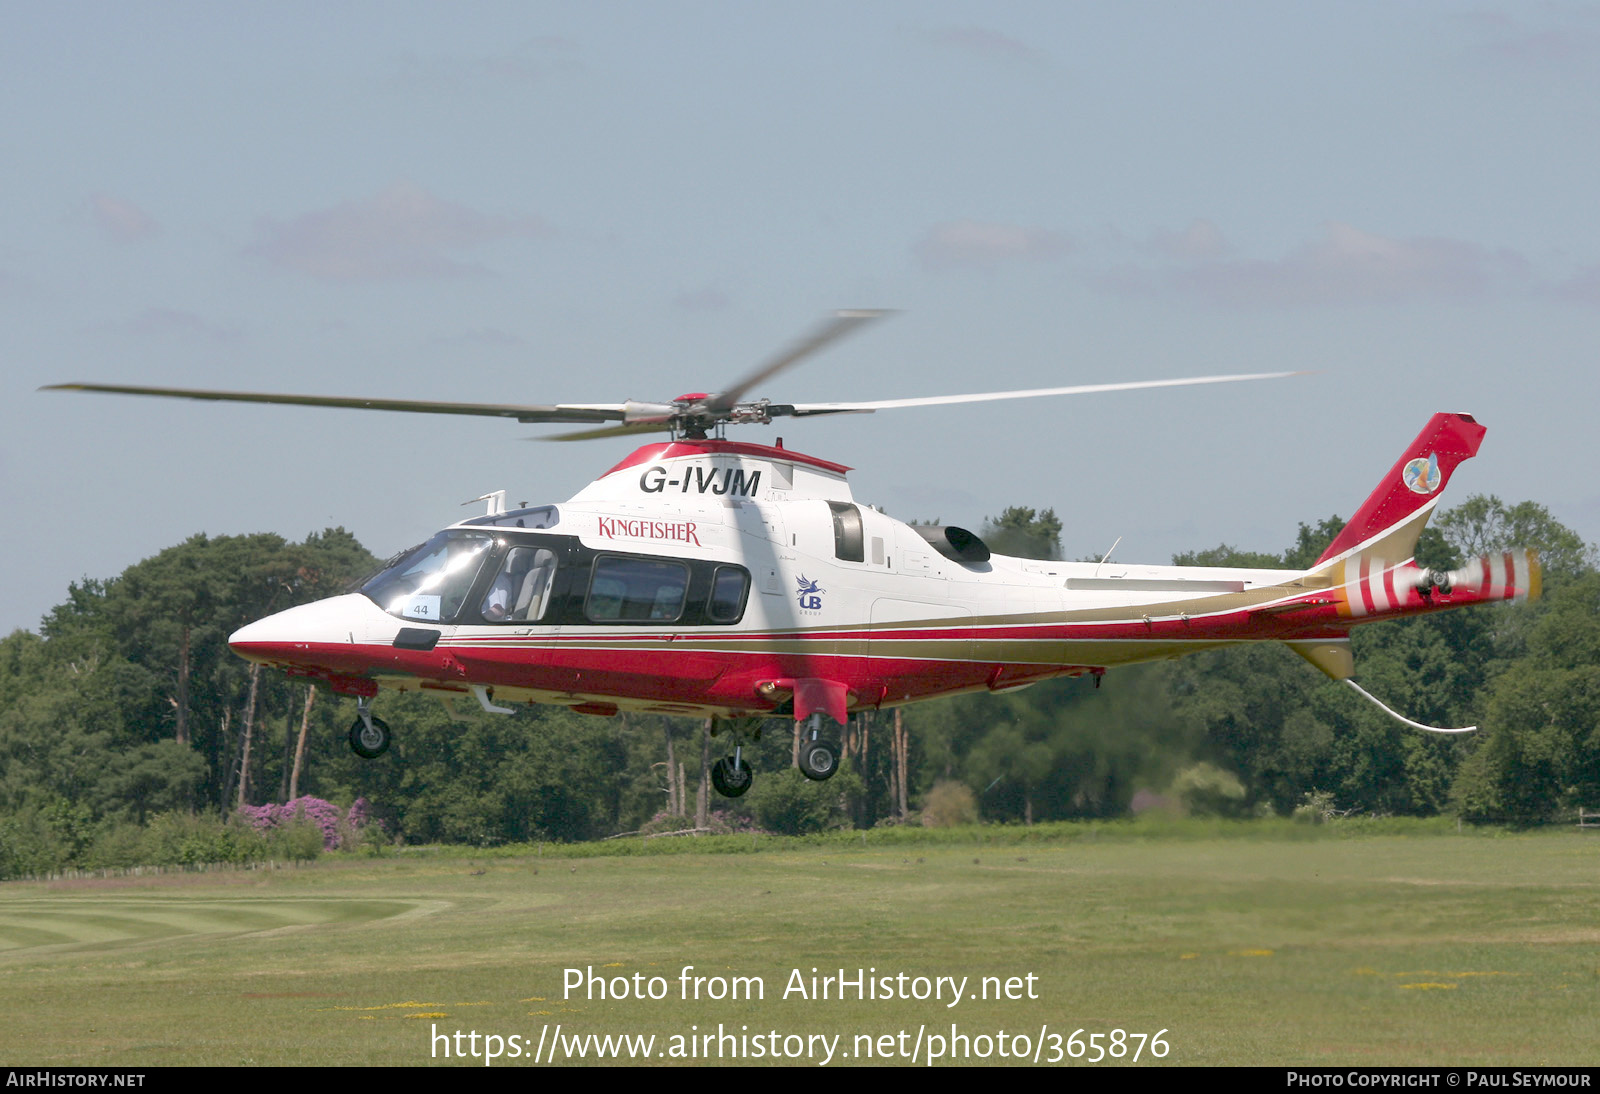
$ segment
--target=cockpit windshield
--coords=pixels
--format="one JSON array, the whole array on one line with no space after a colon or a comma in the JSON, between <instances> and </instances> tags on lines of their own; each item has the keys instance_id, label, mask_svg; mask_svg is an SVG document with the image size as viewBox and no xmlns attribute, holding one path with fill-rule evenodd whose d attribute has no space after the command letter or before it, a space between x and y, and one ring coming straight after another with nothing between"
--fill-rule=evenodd
<instances>
[{"instance_id":1,"label":"cockpit windshield","mask_svg":"<svg viewBox=\"0 0 1600 1094\"><path fill-rule=\"evenodd\" d=\"M452 528L438 534L425 544L406 554L363 585L361 591L386 611L403 619L440 623L454 622L494 542L489 534Z\"/></svg>"}]
</instances>

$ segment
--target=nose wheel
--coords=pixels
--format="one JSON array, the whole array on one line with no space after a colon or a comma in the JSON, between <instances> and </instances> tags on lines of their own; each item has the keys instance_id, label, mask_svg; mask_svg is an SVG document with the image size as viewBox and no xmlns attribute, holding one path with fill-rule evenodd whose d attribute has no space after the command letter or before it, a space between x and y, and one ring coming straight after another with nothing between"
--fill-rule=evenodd
<instances>
[{"instance_id":1,"label":"nose wheel","mask_svg":"<svg viewBox=\"0 0 1600 1094\"><path fill-rule=\"evenodd\" d=\"M711 782L717 793L725 797L734 798L744 795L753 783L753 770L742 756L744 741L760 739L761 718L717 718L710 725L710 735L714 737L726 731L732 735L734 747L733 754L716 760L710 770Z\"/></svg>"},{"instance_id":2,"label":"nose wheel","mask_svg":"<svg viewBox=\"0 0 1600 1094\"><path fill-rule=\"evenodd\" d=\"M390 729L384 721L372 715L367 703L358 703L358 717L351 727L349 734L349 742L352 749L357 755L365 759L374 759L382 755L389 749L392 738Z\"/></svg>"},{"instance_id":3,"label":"nose wheel","mask_svg":"<svg viewBox=\"0 0 1600 1094\"><path fill-rule=\"evenodd\" d=\"M714 789L722 796L732 798L740 797L749 789L753 782L753 772L747 763L743 763L741 757L737 754L718 759L711 767L711 779Z\"/></svg>"}]
</instances>

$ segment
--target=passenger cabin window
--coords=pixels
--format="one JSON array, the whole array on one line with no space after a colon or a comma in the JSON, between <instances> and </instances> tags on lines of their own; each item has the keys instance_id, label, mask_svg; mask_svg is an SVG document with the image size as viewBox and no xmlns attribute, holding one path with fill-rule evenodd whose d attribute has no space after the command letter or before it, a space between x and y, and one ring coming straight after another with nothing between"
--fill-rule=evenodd
<instances>
[{"instance_id":1,"label":"passenger cabin window","mask_svg":"<svg viewBox=\"0 0 1600 1094\"><path fill-rule=\"evenodd\" d=\"M837 502L828 502L832 513L835 537L836 557L844 561L864 562L864 535L862 518L859 510L853 503Z\"/></svg>"},{"instance_id":2,"label":"passenger cabin window","mask_svg":"<svg viewBox=\"0 0 1600 1094\"><path fill-rule=\"evenodd\" d=\"M603 556L595 560L585 607L585 616L593 622L674 622L682 617L688 589L689 569L685 563L666 560L616 556Z\"/></svg>"},{"instance_id":3,"label":"passenger cabin window","mask_svg":"<svg viewBox=\"0 0 1600 1094\"><path fill-rule=\"evenodd\" d=\"M480 613L488 622L537 622L543 619L548 606L556 569L556 554L545 547L516 546L508 552L480 607Z\"/></svg>"},{"instance_id":4,"label":"passenger cabin window","mask_svg":"<svg viewBox=\"0 0 1600 1094\"><path fill-rule=\"evenodd\" d=\"M737 623L742 617L749 586L749 575L743 568L732 566L721 566L716 569L707 606L707 617L712 623Z\"/></svg>"}]
</instances>

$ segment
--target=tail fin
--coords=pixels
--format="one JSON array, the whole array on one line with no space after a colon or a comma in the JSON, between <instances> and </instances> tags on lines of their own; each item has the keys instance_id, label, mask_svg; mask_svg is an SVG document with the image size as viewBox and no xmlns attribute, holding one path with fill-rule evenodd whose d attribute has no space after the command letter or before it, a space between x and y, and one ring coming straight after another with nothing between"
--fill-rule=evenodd
<instances>
[{"instance_id":1,"label":"tail fin","mask_svg":"<svg viewBox=\"0 0 1600 1094\"><path fill-rule=\"evenodd\" d=\"M1468 414L1435 414L1311 569L1315 584L1333 588L1339 617L1353 621L1496 600L1538 597L1542 581L1536 552L1521 549L1474 561L1449 574L1420 569L1412 562L1418 538L1456 467L1476 454L1486 430ZM1347 652L1330 653L1317 642L1295 650L1337 680L1352 672Z\"/></svg>"},{"instance_id":2,"label":"tail fin","mask_svg":"<svg viewBox=\"0 0 1600 1094\"><path fill-rule=\"evenodd\" d=\"M1328 563L1347 556L1370 557L1398 561L1412 558L1419 535L1457 465L1476 454L1486 430L1469 415L1440 413L1433 417L1318 560L1313 569L1321 569Z\"/></svg>"},{"instance_id":3,"label":"tail fin","mask_svg":"<svg viewBox=\"0 0 1600 1094\"><path fill-rule=\"evenodd\" d=\"M1470 732L1472 728L1438 729L1404 718L1353 682L1354 665L1346 632L1355 623L1498 600L1537 599L1542 587L1537 552L1523 549L1477 559L1448 574L1417 567L1413 559L1418 538L1456 467L1476 454L1486 430L1467 414L1440 414L1432 418L1303 579L1309 587L1330 589L1340 625L1331 635L1288 641L1289 647L1332 679L1346 682L1390 715L1412 728L1449 733Z\"/></svg>"}]
</instances>

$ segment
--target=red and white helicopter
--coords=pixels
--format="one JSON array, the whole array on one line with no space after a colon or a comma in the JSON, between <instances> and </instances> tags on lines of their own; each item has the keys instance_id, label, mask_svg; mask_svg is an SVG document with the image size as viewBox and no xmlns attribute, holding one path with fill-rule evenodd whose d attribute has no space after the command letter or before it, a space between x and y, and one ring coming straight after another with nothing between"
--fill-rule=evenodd
<instances>
[{"instance_id":1,"label":"red and white helicopter","mask_svg":"<svg viewBox=\"0 0 1600 1094\"><path fill-rule=\"evenodd\" d=\"M1345 681L1392 716L1421 730L1355 685L1348 634L1354 625L1479 603L1538 596L1541 572L1534 551L1511 551L1444 574L1416 566L1414 545L1457 465L1475 454L1486 429L1466 414L1435 414L1315 565L1304 571L1037 561L993 554L977 535L957 527L911 526L855 502L843 465L781 447L726 440L725 426L885 409L1272 378L1293 373L1221 376L869 402L793 404L744 399L750 389L883 313L856 311L835 314L804 340L720 394L688 394L666 403L491 405L71 384L62 389L173 397L504 417L522 422L613 423L555 437L561 441L664 432L670 440L641 447L564 503L505 511L502 493L487 496L489 513L462 521L398 556L357 591L281 612L234 632L229 644L242 657L320 681L359 702L350 745L368 759L387 751L391 730L370 708L382 688L475 698L487 712L513 713L518 704L548 703L599 716L630 710L714 717L732 734L733 752L713 765L713 783L722 795L740 796L753 781L741 744L769 716L788 716L800 723L799 769L811 779L828 779L839 761L833 732L850 714L963 692L999 691L1242 642L1281 641L1334 680Z\"/></svg>"}]
</instances>

